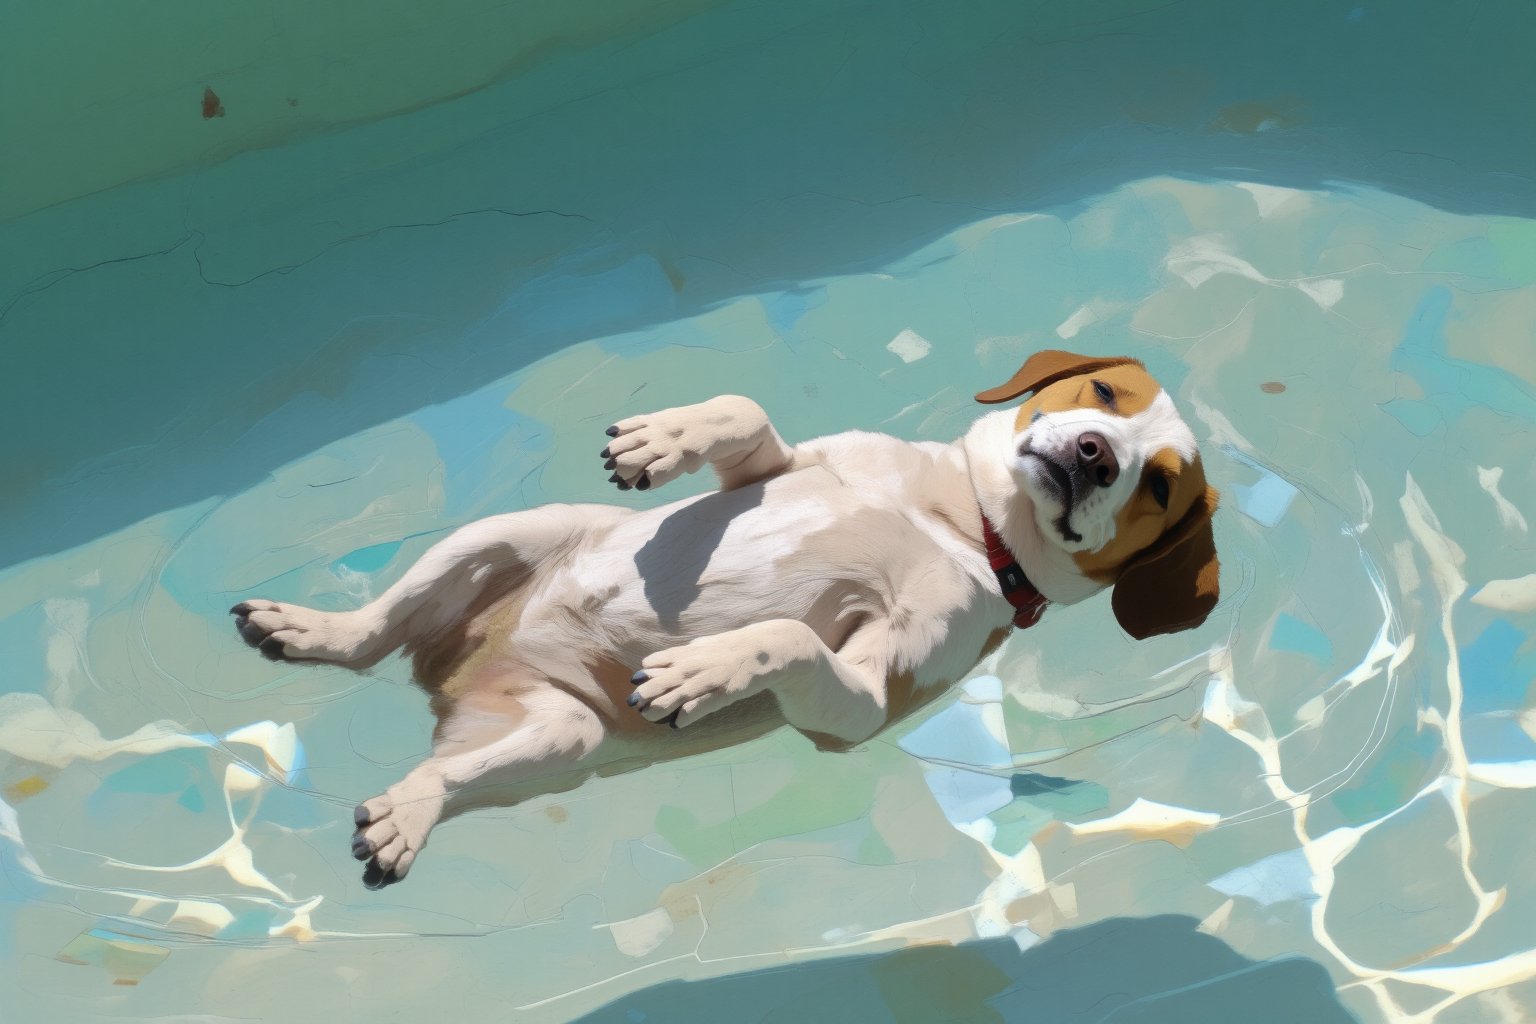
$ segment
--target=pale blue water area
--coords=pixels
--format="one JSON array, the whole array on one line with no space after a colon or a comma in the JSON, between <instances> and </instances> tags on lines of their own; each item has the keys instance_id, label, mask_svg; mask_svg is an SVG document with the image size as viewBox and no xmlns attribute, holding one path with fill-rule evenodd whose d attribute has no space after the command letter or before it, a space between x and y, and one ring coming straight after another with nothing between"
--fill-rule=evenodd
<instances>
[{"instance_id":1,"label":"pale blue water area","mask_svg":"<svg viewBox=\"0 0 1536 1024\"><path fill-rule=\"evenodd\" d=\"M615 3L583 25L552 7L522 36L515 10L465 2L418 22L304 22L282 5L256 55L194 67L219 29L192 19L163 59L187 62L115 100L82 89L74 119L39 116L49 91L12 73L0 95L8 136L34 139L31 157L0 163L11 182L0 238L6 488L0 501L0 993L6 1021L455 1019L554 1021L1523 1021L1536 1017L1536 878L1528 854L1536 806L1536 547L1536 138L1532 8L1304 3L1257 13L1218 3L1071 5ZM388 786L428 750L432 716L397 659L363 674L264 661L238 642L225 609L253 594L334 609L369 600L455 525L553 500L650 506L709 486L692 476L657 494L613 491L594 456L615 419L732 391L756 398L791 442L852 427L948 441L982 411L971 399L1041 348L1134 355L1164 382L1200 439L1221 506L1222 603L1199 630L1137 643L1118 630L1105 599L1049 610L932 709L847 754L823 754L791 732L444 824L403 884L369 893L348 850L352 805ZM119 178L67 163L77 128L117 108L149 125L173 102L161 148L124 142ZM322 41L377 79L341 86ZM475 38L515 34L516 61ZM216 88L224 116L200 117L203 88ZM424 64L389 63L418 36Z\"/></svg>"}]
</instances>

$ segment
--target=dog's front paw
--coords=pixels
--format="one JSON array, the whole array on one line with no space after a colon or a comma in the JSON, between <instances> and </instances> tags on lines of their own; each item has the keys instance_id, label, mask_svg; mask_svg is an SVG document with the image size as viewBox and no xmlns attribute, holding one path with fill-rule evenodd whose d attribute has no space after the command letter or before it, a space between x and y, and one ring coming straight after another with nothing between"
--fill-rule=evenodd
<instances>
[{"instance_id":1,"label":"dog's front paw","mask_svg":"<svg viewBox=\"0 0 1536 1024\"><path fill-rule=\"evenodd\" d=\"M375 658L378 637L361 614L356 612L326 612L299 606L256 599L241 602L229 610L235 618L236 630L244 641L272 660L308 660L330 662L361 667Z\"/></svg>"},{"instance_id":2,"label":"dog's front paw","mask_svg":"<svg viewBox=\"0 0 1536 1024\"><path fill-rule=\"evenodd\" d=\"M608 479L623 490L659 487L684 474L696 471L707 462L715 437L707 418L696 412L697 407L683 407L626 419L608 428L607 432L612 439L600 453L605 468L614 474Z\"/></svg>"},{"instance_id":3,"label":"dog's front paw","mask_svg":"<svg viewBox=\"0 0 1536 1024\"><path fill-rule=\"evenodd\" d=\"M761 690L766 684L764 656L753 654L741 644L719 637L707 637L682 646L666 649L646 657L632 679L635 689L627 702L648 720L679 728Z\"/></svg>"}]
</instances>

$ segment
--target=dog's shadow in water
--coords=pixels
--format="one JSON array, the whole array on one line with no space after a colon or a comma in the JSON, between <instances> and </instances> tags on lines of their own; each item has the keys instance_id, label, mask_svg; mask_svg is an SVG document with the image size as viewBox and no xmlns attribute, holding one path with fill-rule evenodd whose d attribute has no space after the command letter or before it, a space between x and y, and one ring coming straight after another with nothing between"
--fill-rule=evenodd
<instances>
[{"instance_id":1,"label":"dog's shadow in water","mask_svg":"<svg viewBox=\"0 0 1536 1024\"><path fill-rule=\"evenodd\" d=\"M1250 961L1221 940L1199 931L1196 919L1178 914L1145 918L1116 918L1061 932L1021 952L1011 939L997 938L950 946L916 946L891 953L812 960L697 981L672 980L622 997L579 1019L579 1024L630 1024L649 1021L682 1024L745 1020L801 1024L870 1021L1019 1022L1114 1021L1118 1024L1187 1024L1191 1022L1241 1021L1245 1024L1339 1024L1356 1020L1340 1003L1328 972L1315 961L1299 957L1267 961Z\"/></svg>"},{"instance_id":2,"label":"dog's shadow in water","mask_svg":"<svg viewBox=\"0 0 1536 1024\"><path fill-rule=\"evenodd\" d=\"M726 491L707 494L667 516L650 539L636 552L634 560L648 600L663 627L674 632L679 631L682 616L700 596L703 574L731 522L738 516L762 503L766 484L757 483Z\"/></svg>"}]
</instances>

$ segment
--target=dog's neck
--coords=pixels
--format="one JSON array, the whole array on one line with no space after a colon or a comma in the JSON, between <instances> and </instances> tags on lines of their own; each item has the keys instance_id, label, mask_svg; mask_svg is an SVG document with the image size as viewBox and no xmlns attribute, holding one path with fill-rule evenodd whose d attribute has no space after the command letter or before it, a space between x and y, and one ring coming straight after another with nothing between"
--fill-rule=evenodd
<instances>
[{"instance_id":1,"label":"dog's neck","mask_svg":"<svg viewBox=\"0 0 1536 1024\"><path fill-rule=\"evenodd\" d=\"M1084 576L1070 553L1051 543L1041 532L1036 521L1034 504L1012 473L1014 410L1008 409L983 415L956 444L961 450L979 507L1036 588L1052 603L1073 604L1103 589L1103 585Z\"/></svg>"}]
</instances>

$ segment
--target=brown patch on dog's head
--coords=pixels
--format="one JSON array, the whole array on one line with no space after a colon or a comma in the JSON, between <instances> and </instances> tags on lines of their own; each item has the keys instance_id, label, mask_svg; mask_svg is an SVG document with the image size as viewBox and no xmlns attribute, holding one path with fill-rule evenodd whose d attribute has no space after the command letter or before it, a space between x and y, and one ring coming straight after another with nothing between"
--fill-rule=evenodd
<instances>
[{"instance_id":1,"label":"brown patch on dog's head","mask_svg":"<svg viewBox=\"0 0 1536 1024\"><path fill-rule=\"evenodd\" d=\"M1085 575L1113 584L1112 608L1123 629L1137 639L1193 628L1203 623L1219 599L1219 563L1214 543L1212 520L1220 494L1207 484L1199 458L1184 466L1174 452L1165 450L1148 463L1146 474L1163 474L1168 481L1169 497L1167 510L1160 508L1145 485L1120 512L1114 539L1099 551L1073 556Z\"/></svg>"},{"instance_id":2,"label":"brown patch on dog's head","mask_svg":"<svg viewBox=\"0 0 1536 1024\"><path fill-rule=\"evenodd\" d=\"M1033 393L1017 410L1014 429L1022 430L1036 413L1050 413L1082 408L1093 408L1124 417L1132 416L1147 409L1163 389L1140 361L1127 357L1093 357L1057 350L1047 350L1033 354L1006 384L978 393L975 399L986 404L1008 401L1027 393Z\"/></svg>"},{"instance_id":3,"label":"brown patch on dog's head","mask_svg":"<svg viewBox=\"0 0 1536 1024\"><path fill-rule=\"evenodd\" d=\"M997 404L1013 400L1024 394L1037 391L1055 382L1112 367L1130 365L1144 369L1139 361L1126 357L1094 357L1058 350L1042 350L1031 355L1016 373L1004 384L982 391L975 396L976 401L986 404Z\"/></svg>"},{"instance_id":4,"label":"brown patch on dog's head","mask_svg":"<svg viewBox=\"0 0 1536 1024\"><path fill-rule=\"evenodd\" d=\"M1093 408L1124 417L1130 417L1147 409L1163 389L1139 361L1125 360L1114 364L1059 378L1043 385L1018 408L1015 420L1015 430L1022 430L1037 413L1063 412L1074 409ZM1106 400L1100 392L1107 387L1111 397Z\"/></svg>"}]
</instances>

